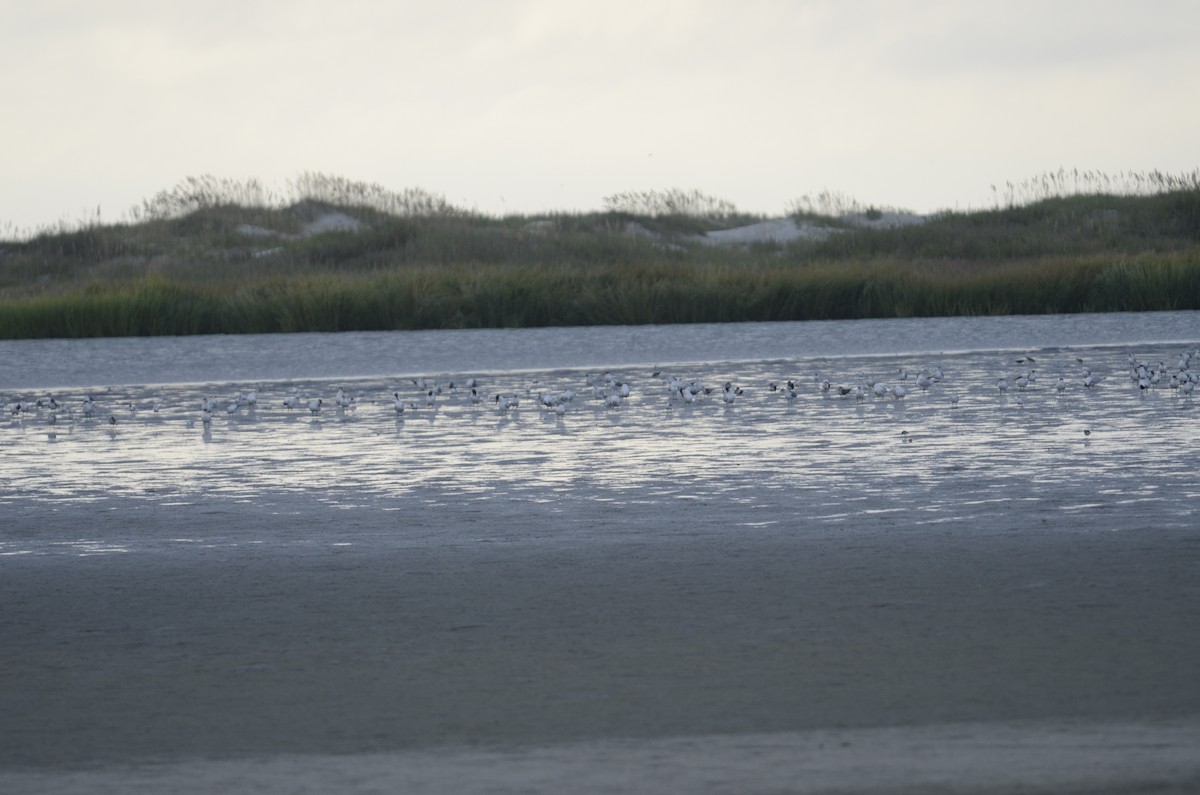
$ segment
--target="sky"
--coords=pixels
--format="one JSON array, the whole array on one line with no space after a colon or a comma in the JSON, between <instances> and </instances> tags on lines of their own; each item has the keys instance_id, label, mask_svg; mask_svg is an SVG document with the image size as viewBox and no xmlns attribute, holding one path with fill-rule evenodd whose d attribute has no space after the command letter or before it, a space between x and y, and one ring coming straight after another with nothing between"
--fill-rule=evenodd
<instances>
[{"instance_id":1,"label":"sky","mask_svg":"<svg viewBox=\"0 0 1200 795\"><path fill-rule=\"evenodd\" d=\"M828 190L870 204L924 211L994 207L998 188L1056 170L1193 172L1200 164L1200 46L1200 4L1189 0L832 1L584 0L420 0L206 0L190 3L149 0L4 2L0 43L0 233L96 216L119 222L133 205L194 175L283 184L303 172L318 172L402 190L414 187L442 195L453 204L491 214L597 210L612 193L694 188L754 213L782 215L798 198Z\"/></svg>"}]
</instances>

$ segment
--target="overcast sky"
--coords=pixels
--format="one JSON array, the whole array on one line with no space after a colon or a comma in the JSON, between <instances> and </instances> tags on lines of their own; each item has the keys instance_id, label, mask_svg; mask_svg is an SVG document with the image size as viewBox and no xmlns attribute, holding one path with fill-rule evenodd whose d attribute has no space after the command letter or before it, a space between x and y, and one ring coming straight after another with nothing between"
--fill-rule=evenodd
<instances>
[{"instance_id":1,"label":"overcast sky","mask_svg":"<svg viewBox=\"0 0 1200 795\"><path fill-rule=\"evenodd\" d=\"M919 211L992 206L991 187L1057 169L1188 172L1200 166L1200 2L1142 0L853 2L664 0L419 2L388 0L208 0L186 3L157 0L42 0L5 4L0 38L0 232L93 214L117 221L130 206L190 176L254 177L279 186L303 170L439 193L454 203L491 213L599 209L608 194L640 189L697 188L754 212L782 214L789 201L824 190Z\"/></svg>"}]
</instances>

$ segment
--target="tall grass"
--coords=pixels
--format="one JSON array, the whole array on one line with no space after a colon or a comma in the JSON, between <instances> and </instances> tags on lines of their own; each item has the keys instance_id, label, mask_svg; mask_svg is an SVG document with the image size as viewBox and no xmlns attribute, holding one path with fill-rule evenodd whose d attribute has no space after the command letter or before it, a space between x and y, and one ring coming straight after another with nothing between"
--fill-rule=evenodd
<instances>
[{"instance_id":1,"label":"tall grass","mask_svg":"<svg viewBox=\"0 0 1200 795\"><path fill-rule=\"evenodd\" d=\"M397 217L468 215L467 211L452 205L442 195L416 188L395 191L380 185L317 172L304 172L286 182L284 189L269 187L254 177L244 181L207 175L188 177L170 189L161 191L130 210L129 214L135 222L180 218L196 211L225 206L277 209L309 201L346 207L364 207Z\"/></svg>"},{"instance_id":2,"label":"tall grass","mask_svg":"<svg viewBox=\"0 0 1200 795\"><path fill-rule=\"evenodd\" d=\"M991 185L994 208L1013 208L1041 202L1047 199L1086 195L1121 196L1148 196L1170 193L1188 192L1200 190L1200 169L1178 173L1163 172L1159 170L1143 171L1121 171L1116 174L1093 170L1066 169L1061 167L1056 171L1049 171L1015 182L1007 181L1001 186Z\"/></svg>"},{"instance_id":3,"label":"tall grass","mask_svg":"<svg viewBox=\"0 0 1200 795\"><path fill-rule=\"evenodd\" d=\"M675 188L666 190L645 190L620 192L604 197L603 203L606 209L613 212L652 217L673 216L712 219L735 218L739 213L733 202L693 189L688 190Z\"/></svg>"},{"instance_id":4,"label":"tall grass","mask_svg":"<svg viewBox=\"0 0 1200 795\"><path fill-rule=\"evenodd\" d=\"M695 266L664 261L640 265L579 267L428 266L355 273L312 273L290 277L275 275L218 286L186 285L155 276L118 288L95 285L80 291L8 302L0 313L0 337L85 336L500 327L750 321L1176 309L1200 309L1200 253L1114 258L1072 258L978 268L888 261L851 265L828 263L798 268L784 264Z\"/></svg>"}]
</instances>

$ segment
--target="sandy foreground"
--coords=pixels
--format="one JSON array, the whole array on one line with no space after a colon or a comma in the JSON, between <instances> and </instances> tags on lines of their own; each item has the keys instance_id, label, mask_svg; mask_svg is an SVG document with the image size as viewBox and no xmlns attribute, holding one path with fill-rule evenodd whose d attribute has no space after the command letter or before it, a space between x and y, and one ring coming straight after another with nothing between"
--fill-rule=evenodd
<instances>
[{"instance_id":1,"label":"sandy foreground","mask_svg":"<svg viewBox=\"0 0 1200 795\"><path fill-rule=\"evenodd\" d=\"M144 511L133 505L9 511L8 537L38 536L38 552L0 558L0 792L567 792L1195 792L1200 786L1200 536L1122 514L1112 526L1085 531L1050 528L1016 508L981 526L806 528L803 516L759 533L728 533L737 506L720 502L695 508L704 519L679 527L661 505L615 507L610 515L572 518L537 510L495 516L449 543L429 541L438 525L481 521L446 508L439 515L408 516L307 506L300 518L229 502ZM155 541L107 554L79 539L135 537Z\"/></svg>"}]
</instances>

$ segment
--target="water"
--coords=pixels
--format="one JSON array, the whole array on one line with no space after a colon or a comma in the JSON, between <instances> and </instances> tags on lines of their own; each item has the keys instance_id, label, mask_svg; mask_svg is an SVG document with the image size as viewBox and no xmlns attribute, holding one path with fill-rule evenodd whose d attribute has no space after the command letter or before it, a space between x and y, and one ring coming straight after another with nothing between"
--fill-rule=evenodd
<instances>
[{"instance_id":1,"label":"water","mask_svg":"<svg viewBox=\"0 0 1200 795\"><path fill-rule=\"evenodd\" d=\"M1195 537L1200 496L1197 399L1165 386L1142 390L1129 379L1130 358L1158 367L1200 347L1200 312L1157 314L503 331L0 342L0 556L5 648L12 648L0 757L35 765L0 772L18 791L208 791L250 782L264 791L538 791L631 789L648 780L686 792L777 791L783 786L936 789L969 781L996 788L1086 789L1095 783L1194 782L1194 716ZM908 387L904 399L840 397L836 388L870 380ZM715 391L688 405L670 395L662 375L701 380ZM630 397L610 409L587 386L606 372L629 385ZM576 391L563 416L538 408L539 394ZM320 413L283 406L292 393L324 400ZM417 378L439 382L444 392L428 407ZM449 385L479 379L480 403ZM726 380L745 390L730 406L719 397ZM494 395L520 396L520 407L501 414ZM921 370L945 374L925 391L915 384ZM255 387L258 405L224 408ZM355 397L352 409L333 406L338 387ZM794 401L767 385L796 380ZM200 419L205 396L217 402L211 424ZM1022 392L1014 382L1034 368L1038 377ZM417 407L395 414L393 392ZM1085 389L1084 366L1105 380ZM1159 749L1149 764L1131 747Z\"/></svg>"},{"instance_id":2,"label":"water","mask_svg":"<svg viewBox=\"0 0 1200 795\"><path fill-rule=\"evenodd\" d=\"M612 327L130 338L67 340L0 341L0 396L24 391L151 383L225 383L390 376L422 376L439 373L469 373L666 366L670 364L776 360L949 352L1176 343L1185 344L1200 337L1200 311L1029 316Z\"/></svg>"},{"instance_id":3,"label":"water","mask_svg":"<svg viewBox=\"0 0 1200 795\"><path fill-rule=\"evenodd\" d=\"M622 533L799 532L997 524L997 516L1082 529L1143 521L1166 527L1196 528L1200 489L1194 452L1200 439L1195 400L1165 386L1141 391L1128 378L1130 356L1158 366L1200 346L1200 312L1144 314L727 325L0 342L0 394L8 408L0 422L0 506L24 516L51 516L55 511L236 505L298 518L313 507L398 513L397 534L439 540L513 533L559 541ZM153 532L135 522L124 538L0 537L0 554L126 550L156 542ZM860 375L909 389L904 399L836 397L836 387L860 384ZM607 371L630 386L630 398L608 409L586 383ZM701 381L716 390L689 406L671 398L663 375ZM538 408L539 394L577 392L563 416ZM325 401L319 414L283 407L284 398L296 392ZM46 406L12 414L15 402L47 401L51 395L63 405L53 426ZM997 378L1014 379L1032 368L1038 377L1025 391L998 391ZM444 387L431 408L413 381L421 376ZM256 386L258 406L226 413L225 406ZM920 370L943 370L944 378L925 391L914 383ZM745 391L731 406L721 401L719 387L729 380ZM800 395L792 402L767 385L794 379ZM1091 391L1082 386L1083 365L1108 378ZM449 384L478 378L480 403ZM339 386L356 399L353 409L335 409L332 399ZM312 539L338 531L310 522L296 533ZM501 414L493 397L518 394L519 408ZM210 536L234 538L247 532L215 521ZM205 395L218 404L210 425L199 420ZM394 393L417 405L397 417ZM95 415L81 412L84 392L95 395ZM1060 374L1069 382L1065 392L1053 388Z\"/></svg>"}]
</instances>

